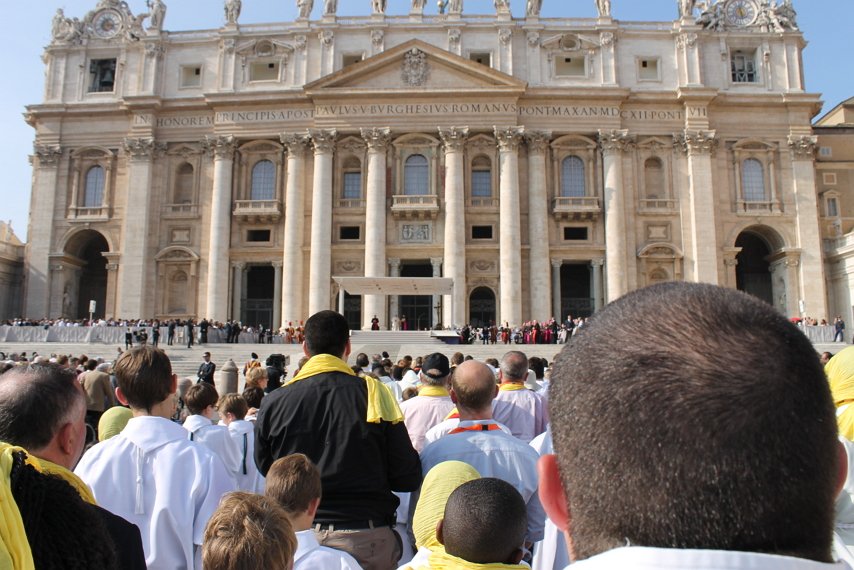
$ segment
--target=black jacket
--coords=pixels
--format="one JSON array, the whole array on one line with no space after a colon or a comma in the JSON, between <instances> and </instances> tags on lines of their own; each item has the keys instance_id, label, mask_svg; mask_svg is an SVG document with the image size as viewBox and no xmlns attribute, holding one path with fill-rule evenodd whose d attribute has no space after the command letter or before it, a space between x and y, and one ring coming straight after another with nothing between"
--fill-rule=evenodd
<instances>
[{"instance_id":1,"label":"black jacket","mask_svg":"<svg viewBox=\"0 0 854 570\"><path fill-rule=\"evenodd\" d=\"M408 492L417 490L421 481L421 466L418 454L413 448L404 423L367 423L367 387L364 379L339 372L329 372L316 375L278 389L264 398L255 426L255 461L261 473L266 475L274 460L293 453L304 453L317 465L321 473L322 499L315 519L316 523L332 523L373 521L393 525L399 500L391 491Z\"/></svg>"}]
</instances>

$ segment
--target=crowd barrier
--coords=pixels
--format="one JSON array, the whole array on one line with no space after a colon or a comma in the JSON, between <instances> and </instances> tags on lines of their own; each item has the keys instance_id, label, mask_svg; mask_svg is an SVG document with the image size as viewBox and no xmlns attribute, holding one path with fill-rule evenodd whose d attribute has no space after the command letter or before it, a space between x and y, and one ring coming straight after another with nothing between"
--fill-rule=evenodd
<instances>
[{"instance_id":1,"label":"crowd barrier","mask_svg":"<svg viewBox=\"0 0 854 570\"><path fill-rule=\"evenodd\" d=\"M125 340L126 327L97 326L91 327L83 326L0 326L0 342L11 343L31 343L106 344L123 345ZM210 344L223 344L227 341L224 330L210 328L207 341ZM239 344L254 344L258 343L259 334L242 332L239 336ZM186 345L185 331L182 327L175 330L174 345ZM132 327L134 333L144 329L148 335L148 343L152 342L152 327ZM167 344L168 330L165 326L160 328L160 344ZM272 344L284 344L284 337L275 334L272 338ZM198 327L194 331L194 342L198 343L200 335ZM139 343L134 336L134 344Z\"/></svg>"}]
</instances>

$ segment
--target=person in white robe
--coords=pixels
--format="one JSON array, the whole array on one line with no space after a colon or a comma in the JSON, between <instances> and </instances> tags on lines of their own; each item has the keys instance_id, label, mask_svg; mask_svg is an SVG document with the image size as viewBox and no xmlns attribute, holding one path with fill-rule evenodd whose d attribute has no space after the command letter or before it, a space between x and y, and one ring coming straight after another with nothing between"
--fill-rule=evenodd
<instances>
[{"instance_id":1,"label":"person in white robe","mask_svg":"<svg viewBox=\"0 0 854 570\"><path fill-rule=\"evenodd\" d=\"M263 493L265 482L254 461L254 423L245 419L248 411L248 405L245 399L239 394L233 393L224 395L219 401L218 408L221 418L220 424L227 427L229 435L240 453L240 458L235 476L239 490L255 493Z\"/></svg>"},{"instance_id":2,"label":"person in white robe","mask_svg":"<svg viewBox=\"0 0 854 570\"><path fill-rule=\"evenodd\" d=\"M214 424L213 418L218 397L216 390L213 386L205 382L199 382L191 387L184 398L190 414L183 423L183 427L187 430L189 439L208 448L221 459L236 481L237 475L241 468L240 452L237 445L232 439L227 427Z\"/></svg>"}]
</instances>

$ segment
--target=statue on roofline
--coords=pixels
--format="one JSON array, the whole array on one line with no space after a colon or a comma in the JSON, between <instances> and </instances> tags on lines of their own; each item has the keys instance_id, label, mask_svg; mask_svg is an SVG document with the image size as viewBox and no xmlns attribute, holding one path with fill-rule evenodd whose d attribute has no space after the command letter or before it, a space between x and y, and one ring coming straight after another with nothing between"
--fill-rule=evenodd
<instances>
[{"instance_id":1,"label":"statue on roofline","mask_svg":"<svg viewBox=\"0 0 854 570\"><path fill-rule=\"evenodd\" d=\"M595 0L596 5L600 18L611 18L611 0Z\"/></svg>"},{"instance_id":2,"label":"statue on roofline","mask_svg":"<svg viewBox=\"0 0 854 570\"><path fill-rule=\"evenodd\" d=\"M242 0L226 0L224 5L226 24L233 25L237 24L242 8Z\"/></svg>"},{"instance_id":3,"label":"statue on roofline","mask_svg":"<svg viewBox=\"0 0 854 570\"><path fill-rule=\"evenodd\" d=\"M526 11L526 16L539 16L541 10L542 4L542 0L527 0Z\"/></svg>"},{"instance_id":4,"label":"statue on roofline","mask_svg":"<svg viewBox=\"0 0 854 570\"><path fill-rule=\"evenodd\" d=\"M335 15L337 11L337 0L325 0L324 5L323 14L324 16Z\"/></svg>"},{"instance_id":5,"label":"statue on roofline","mask_svg":"<svg viewBox=\"0 0 854 570\"><path fill-rule=\"evenodd\" d=\"M161 31L164 23L167 8L162 0L147 0L147 5L149 9L149 30L154 30Z\"/></svg>"}]
</instances>

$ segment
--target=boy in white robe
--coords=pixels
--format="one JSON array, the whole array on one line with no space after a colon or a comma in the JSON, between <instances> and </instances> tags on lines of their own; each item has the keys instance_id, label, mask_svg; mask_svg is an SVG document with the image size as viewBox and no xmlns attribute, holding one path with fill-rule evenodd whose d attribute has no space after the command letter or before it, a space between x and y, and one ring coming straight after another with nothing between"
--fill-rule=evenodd
<instances>
[{"instance_id":1,"label":"boy in white robe","mask_svg":"<svg viewBox=\"0 0 854 570\"><path fill-rule=\"evenodd\" d=\"M312 528L313 520L321 499L321 478L317 467L303 454L292 454L274 461L267 474L265 495L280 504L287 514L296 533L298 545L294 560L293 570L361 570L359 563L348 553L319 545Z\"/></svg>"},{"instance_id":2,"label":"boy in white robe","mask_svg":"<svg viewBox=\"0 0 854 570\"><path fill-rule=\"evenodd\" d=\"M227 427L229 435L241 454L236 475L238 490L260 494L264 492L264 477L260 474L254 461L254 424L245 419L249 408L245 399L240 394L233 393L224 395L219 401L218 408L221 418L220 424Z\"/></svg>"},{"instance_id":3,"label":"boy in white robe","mask_svg":"<svg viewBox=\"0 0 854 570\"><path fill-rule=\"evenodd\" d=\"M234 490L235 484L222 462L205 447L188 441L186 431L169 419L175 411L177 378L172 372L171 363L164 352L151 346L141 346L125 352L116 361L114 369L118 384L116 395L122 404L130 406L134 416L120 434L95 446L84 455L75 471L91 488L99 505L137 525L141 532L147 567L152 568L201 568L201 548L206 524L224 494Z\"/></svg>"},{"instance_id":4,"label":"boy in white robe","mask_svg":"<svg viewBox=\"0 0 854 570\"><path fill-rule=\"evenodd\" d=\"M232 440L227 427L214 424L212 419L215 413L218 395L214 386L205 382L199 382L188 389L184 399L190 414L183 423L183 427L189 432L189 439L205 446L221 459L229 472L236 481L237 474L240 469L240 453L236 444Z\"/></svg>"}]
</instances>

